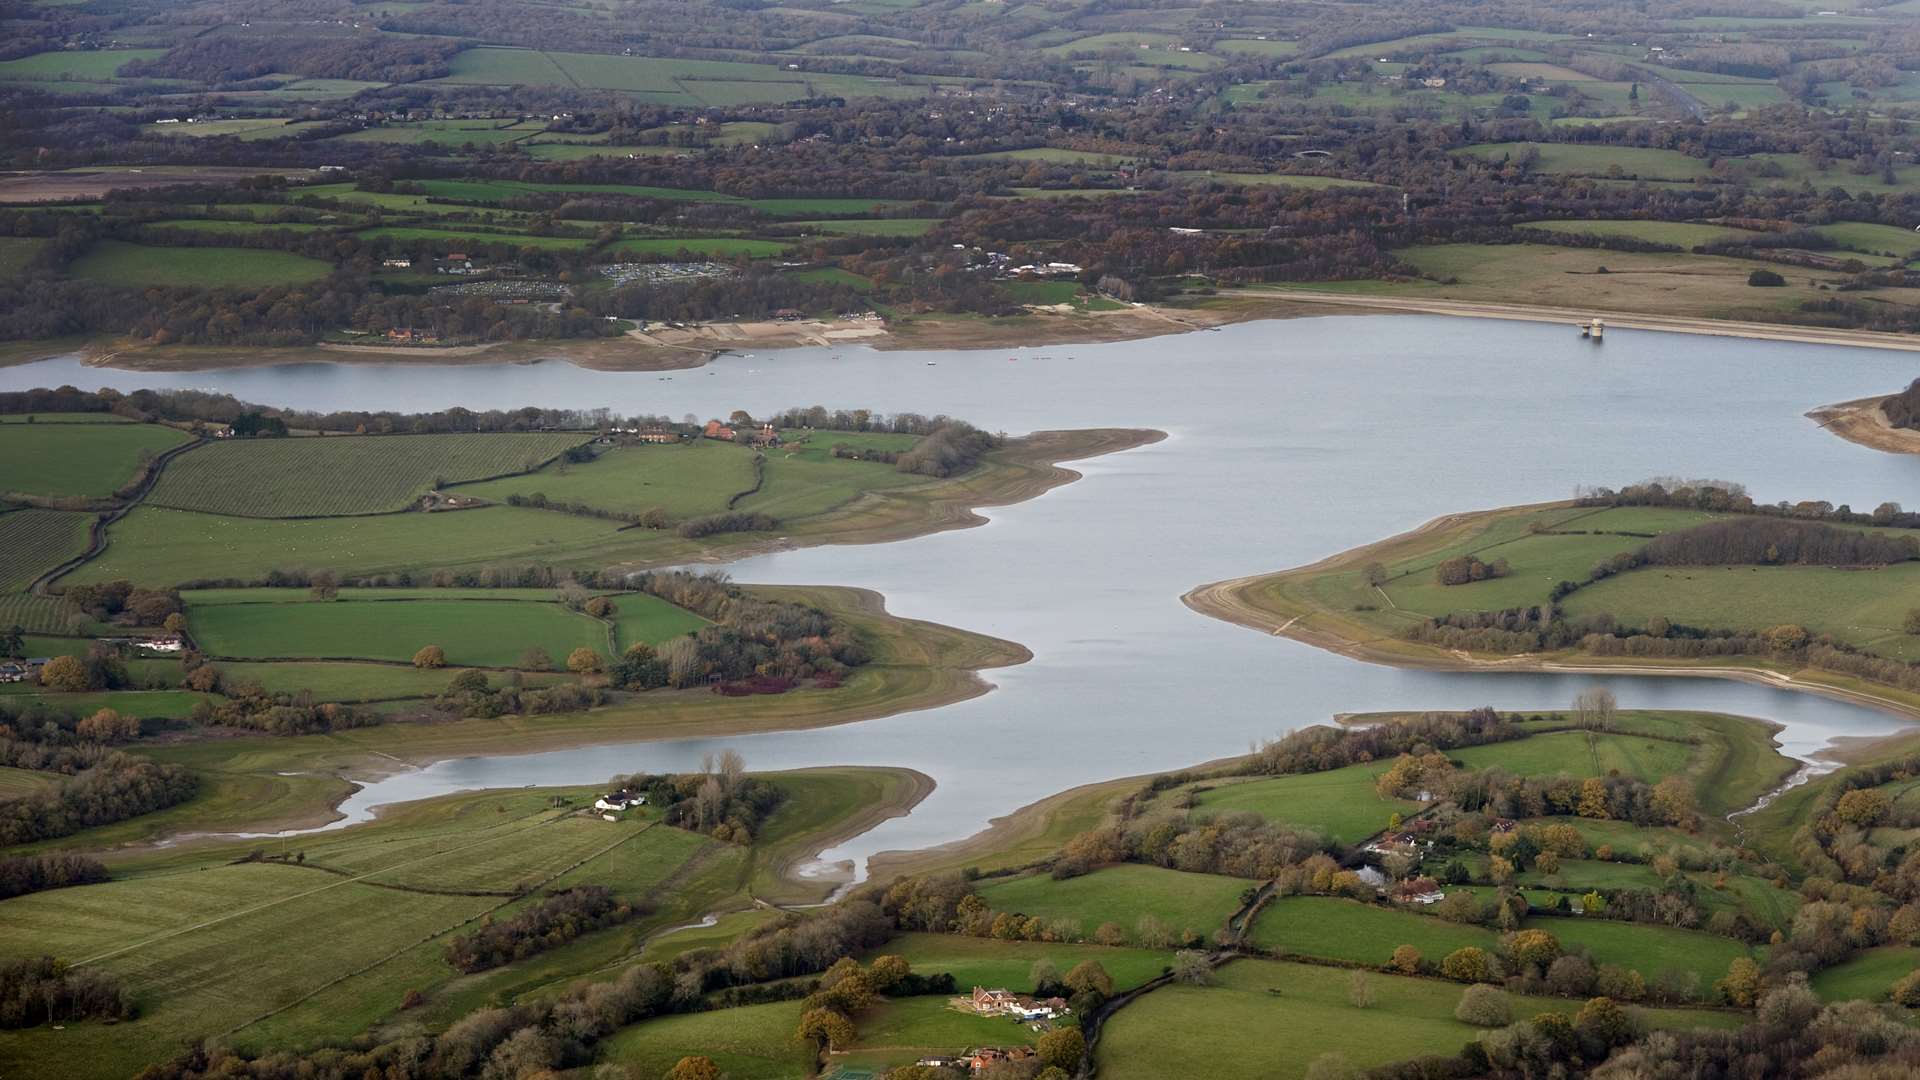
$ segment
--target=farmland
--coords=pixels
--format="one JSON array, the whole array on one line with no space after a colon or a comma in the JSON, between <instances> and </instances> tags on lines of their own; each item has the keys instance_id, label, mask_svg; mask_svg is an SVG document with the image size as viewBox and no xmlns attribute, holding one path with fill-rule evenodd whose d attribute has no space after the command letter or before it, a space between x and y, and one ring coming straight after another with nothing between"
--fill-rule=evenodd
<instances>
[{"instance_id":1,"label":"farmland","mask_svg":"<svg viewBox=\"0 0 1920 1080\"><path fill-rule=\"evenodd\" d=\"M147 501L156 507L253 517L316 517L385 513L406 509L435 486L531 471L586 440L579 434L547 433L539 434L469 434L300 438L222 442L197 449L173 463Z\"/></svg>"},{"instance_id":2,"label":"farmland","mask_svg":"<svg viewBox=\"0 0 1920 1080\"><path fill-rule=\"evenodd\" d=\"M1485 928L1448 922L1404 911L1328 897L1286 897L1271 901L1252 925L1251 942L1278 955L1294 955L1382 966L1399 945L1410 944L1435 961L1458 949L1472 946L1492 951L1498 936Z\"/></svg>"},{"instance_id":3,"label":"farmland","mask_svg":"<svg viewBox=\"0 0 1920 1080\"><path fill-rule=\"evenodd\" d=\"M1039 874L986 885L979 893L994 910L1073 923L1087 936L1104 923L1114 923L1138 944L1144 920L1152 920L1176 937L1190 933L1204 940L1220 927L1237 907L1249 883L1239 879L1128 864L1060 881Z\"/></svg>"},{"instance_id":4,"label":"farmland","mask_svg":"<svg viewBox=\"0 0 1920 1080\"><path fill-rule=\"evenodd\" d=\"M202 247L153 247L103 239L69 267L72 274L109 284L134 287L192 285L210 288L299 284L323 279L332 270L327 263L286 252L257 249Z\"/></svg>"},{"instance_id":5,"label":"farmland","mask_svg":"<svg viewBox=\"0 0 1920 1080\"><path fill-rule=\"evenodd\" d=\"M1339 843L1356 843L1386 828L1389 815L1417 810L1420 804L1410 800L1383 798L1375 790L1375 778L1388 767L1383 763L1221 785L1200 795L1201 806L1222 812L1251 811L1276 821L1312 829Z\"/></svg>"},{"instance_id":6,"label":"farmland","mask_svg":"<svg viewBox=\"0 0 1920 1080\"><path fill-rule=\"evenodd\" d=\"M1321 1055L1334 1054L1351 1068L1365 1068L1414 1057L1451 1054L1477 1036L1477 1029L1454 1018L1460 986L1434 980L1376 975L1369 980L1374 1002L1365 1010L1352 1005L1348 971L1272 961L1240 960L1221 968L1212 987L1173 986L1157 991L1117 1014L1100 1043L1100 1075L1129 1080L1184 1074L1233 1080L1271 1077L1298 1080ZM1648 1010L1647 1018L1656 1027L1736 1026L1739 1015L1691 1010ZM1562 999L1513 995L1516 1019L1546 1011L1573 1012L1581 1003ZM1178 1040L1164 1037L1169 1030L1182 1033Z\"/></svg>"},{"instance_id":7,"label":"farmland","mask_svg":"<svg viewBox=\"0 0 1920 1080\"><path fill-rule=\"evenodd\" d=\"M559 503L579 503L605 510L636 513L659 507L677 519L724 511L733 496L752 490L756 481L752 455L740 448L704 438L685 445L613 448L587 463L550 464L531 473L457 487L457 493L497 501L540 494Z\"/></svg>"},{"instance_id":8,"label":"farmland","mask_svg":"<svg viewBox=\"0 0 1920 1080\"><path fill-rule=\"evenodd\" d=\"M42 496L106 497L129 481L143 462L161 451L189 441L185 433L160 425L74 422L70 423L0 423L0 492Z\"/></svg>"},{"instance_id":9,"label":"farmland","mask_svg":"<svg viewBox=\"0 0 1920 1080\"><path fill-rule=\"evenodd\" d=\"M23 589L42 573L85 550L91 518L88 514L31 508L0 512L0 551L5 551L5 558L0 560L0 594Z\"/></svg>"},{"instance_id":10,"label":"farmland","mask_svg":"<svg viewBox=\"0 0 1920 1080\"><path fill-rule=\"evenodd\" d=\"M961 988L975 985L1008 988L1020 992L1032 992L1031 973L1036 962L1046 960L1062 973L1085 961L1096 961L1113 979L1117 989L1131 988L1160 975L1174 960L1168 951L1082 944L1009 942L950 934L907 933L874 950L873 955L895 955L907 960L918 973L950 973Z\"/></svg>"},{"instance_id":11,"label":"farmland","mask_svg":"<svg viewBox=\"0 0 1920 1080\"><path fill-rule=\"evenodd\" d=\"M538 647L558 659L580 647L605 654L609 648L605 626L556 604L519 601L449 601L409 600L279 604L233 604L191 608L188 623L204 651L215 656L241 658L363 658L407 663L426 644L440 645L453 666L517 667L524 651Z\"/></svg>"}]
</instances>

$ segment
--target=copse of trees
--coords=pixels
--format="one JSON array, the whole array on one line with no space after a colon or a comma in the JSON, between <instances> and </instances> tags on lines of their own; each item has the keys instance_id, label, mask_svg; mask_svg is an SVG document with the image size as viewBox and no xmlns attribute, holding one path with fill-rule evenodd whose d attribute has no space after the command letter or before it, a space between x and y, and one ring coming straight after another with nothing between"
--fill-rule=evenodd
<instances>
[{"instance_id":1,"label":"copse of trees","mask_svg":"<svg viewBox=\"0 0 1920 1080\"><path fill-rule=\"evenodd\" d=\"M762 689L779 690L809 678L833 681L870 659L868 651L850 628L837 625L825 612L810 606L756 596L733 584L724 574L659 571L633 575L615 568L600 575L598 582L645 592L710 619L710 624L693 633L666 641L655 650L633 650L613 664L610 675L618 685L641 689L662 685L681 688L712 684L722 686L751 679Z\"/></svg>"},{"instance_id":2,"label":"copse of trees","mask_svg":"<svg viewBox=\"0 0 1920 1080\"><path fill-rule=\"evenodd\" d=\"M510 963L562 945L588 932L623 922L639 913L633 905L620 899L605 886L582 885L552 892L509 918L497 921L490 920L471 933L453 936L446 948L447 962L457 970L469 974Z\"/></svg>"},{"instance_id":3,"label":"copse of trees","mask_svg":"<svg viewBox=\"0 0 1920 1080\"><path fill-rule=\"evenodd\" d=\"M76 854L51 853L19 856L0 859L0 899L51 889L104 882L108 876L106 867L96 860Z\"/></svg>"},{"instance_id":4,"label":"copse of trees","mask_svg":"<svg viewBox=\"0 0 1920 1080\"><path fill-rule=\"evenodd\" d=\"M609 782L611 789L637 792L646 795L648 805L660 811L666 824L710 835L716 839L744 846L751 844L766 818L785 801L785 792L771 781L747 776L739 753L729 750L705 761L699 773L653 775L639 774L616 776Z\"/></svg>"},{"instance_id":5,"label":"copse of trees","mask_svg":"<svg viewBox=\"0 0 1920 1080\"><path fill-rule=\"evenodd\" d=\"M1638 553L1639 564L1683 566L1726 565L1884 566L1920 557L1920 539L1867 532L1819 523L1753 518L1734 518L1714 521L1660 535L1643 546Z\"/></svg>"},{"instance_id":6,"label":"copse of trees","mask_svg":"<svg viewBox=\"0 0 1920 1080\"><path fill-rule=\"evenodd\" d=\"M133 1001L117 982L99 971L72 968L48 955L0 963L0 1029L21 1029L46 1024L94 1019L123 1020L134 1017Z\"/></svg>"},{"instance_id":7,"label":"copse of trees","mask_svg":"<svg viewBox=\"0 0 1920 1080\"><path fill-rule=\"evenodd\" d=\"M0 802L0 844L14 845L73 834L80 830L131 818L183 802L197 791L198 779L191 771L179 765L158 763L116 751L106 751L92 764L56 786ZM6 743L0 741L0 755L7 751Z\"/></svg>"}]
</instances>

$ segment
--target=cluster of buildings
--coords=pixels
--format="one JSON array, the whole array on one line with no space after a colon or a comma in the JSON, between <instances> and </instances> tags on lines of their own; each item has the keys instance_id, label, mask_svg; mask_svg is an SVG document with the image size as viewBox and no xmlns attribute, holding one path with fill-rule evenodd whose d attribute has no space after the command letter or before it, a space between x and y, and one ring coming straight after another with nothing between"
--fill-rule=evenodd
<instances>
[{"instance_id":1,"label":"cluster of buildings","mask_svg":"<svg viewBox=\"0 0 1920 1080\"><path fill-rule=\"evenodd\" d=\"M732 442L738 440L739 430L718 420L710 420L702 432L704 438ZM780 436L772 424L763 424L760 428L749 433L748 441L751 446L780 446Z\"/></svg>"},{"instance_id":2,"label":"cluster of buildings","mask_svg":"<svg viewBox=\"0 0 1920 1080\"><path fill-rule=\"evenodd\" d=\"M976 986L969 997L952 999L954 1006L960 1010L982 1016L1005 1016L1024 1022L1049 1021L1070 1013L1066 1000L1056 997L1041 999L1019 994L1003 989Z\"/></svg>"},{"instance_id":3,"label":"cluster of buildings","mask_svg":"<svg viewBox=\"0 0 1920 1080\"><path fill-rule=\"evenodd\" d=\"M594 803L594 809L601 811L603 819L610 822L619 820L618 814L629 809L645 805L647 801L646 795L624 789L600 795Z\"/></svg>"},{"instance_id":4,"label":"cluster of buildings","mask_svg":"<svg viewBox=\"0 0 1920 1080\"><path fill-rule=\"evenodd\" d=\"M0 683L22 683L30 681L37 681L40 669L48 663L50 658L40 657L0 662Z\"/></svg>"},{"instance_id":5,"label":"cluster of buildings","mask_svg":"<svg viewBox=\"0 0 1920 1080\"><path fill-rule=\"evenodd\" d=\"M1033 1061L1037 1056L1037 1052L1033 1047L1017 1046L1008 1048L992 1047L982 1047L954 1057L930 1057L921 1059L915 1064L937 1068L960 1069L976 1076L997 1065L1004 1063L1025 1063Z\"/></svg>"}]
</instances>

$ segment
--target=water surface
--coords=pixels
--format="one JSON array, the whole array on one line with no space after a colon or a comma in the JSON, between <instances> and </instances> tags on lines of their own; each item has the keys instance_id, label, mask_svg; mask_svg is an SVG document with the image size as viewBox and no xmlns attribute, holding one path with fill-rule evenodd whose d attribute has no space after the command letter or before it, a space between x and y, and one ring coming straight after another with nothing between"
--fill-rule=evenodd
<instances>
[{"instance_id":1,"label":"water surface","mask_svg":"<svg viewBox=\"0 0 1920 1080\"><path fill-rule=\"evenodd\" d=\"M949 414L1009 432L1085 426L1149 426L1170 432L1167 442L1080 465L1088 478L1025 504L986 511L990 525L895 544L807 549L744 560L729 569L744 581L846 584L882 591L892 611L1009 638L1034 650L1033 663L988 673L998 691L951 707L820 730L449 761L369 785L344 806L351 819L379 804L474 787L590 783L620 771L686 769L715 748L737 747L755 769L855 763L916 767L939 782L920 808L828 854L838 859L959 839L1012 809L1072 785L1218 758L1337 712L1406 708L1561 708L1586 686L1608 685L1627 707L1710 709L1784 723L1787 752L1804 757L1835 736L1889 732L1899 722L1859 706L1747 684L1701 679L1408 671L1367 664L1195 615L1177 597L1198 583L1309 562L1453 511L1567 497L1578 485L1618 485L1661 474L1744 481L1760 500L1822 498L1864 509L1887 499L1920 503L1920 458L1876 453L1826 434L1801 415L1812 406L1892 391L1911 379L1912 357L1894 352L1619 330L1595 347L1568 327L1409 315L1298 319L1115 344L922 353L839 347L724 357L707 368L661 375L594 372L562 364L435 368L311 364L163 376L85 368L70 359L0 369L0 390L40 385L191 386L299 408L598 407L681 416L815 404Z\"/></svg>"}]
</instances>

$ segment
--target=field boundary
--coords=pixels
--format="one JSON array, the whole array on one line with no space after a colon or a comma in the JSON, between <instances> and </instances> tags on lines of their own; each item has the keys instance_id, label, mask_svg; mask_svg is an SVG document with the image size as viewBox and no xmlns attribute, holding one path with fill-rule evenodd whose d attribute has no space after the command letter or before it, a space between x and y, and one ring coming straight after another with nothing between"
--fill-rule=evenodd
<instances>
[{"instance_id":1,"label":"field boundary","mask_svg":"<svg viewBox=\"0 0 1920 1080\"><path fill-rule=\"evenodd\" d=\"M201 436L161 452L150 461L144 477L122 505L110 510L97 512L90 526L89 545L86 550L45 572L31 582L26 591L38 596L53 596L48 590L54 581L84 565L106 551L110 543L108 536L109 527L139 506L157 483L166 466L176 457L209 442Z\"/></svg>"}]
</instances>

